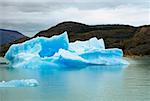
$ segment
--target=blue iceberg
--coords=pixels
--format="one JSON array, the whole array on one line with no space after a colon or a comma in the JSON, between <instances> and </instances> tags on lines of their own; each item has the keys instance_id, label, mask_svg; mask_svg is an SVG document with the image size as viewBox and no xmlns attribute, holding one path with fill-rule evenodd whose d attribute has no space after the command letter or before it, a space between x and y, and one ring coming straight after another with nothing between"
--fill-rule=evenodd
<instances>
[{"instance_id":1,"label":"blue iceberg","mask_svg":"<svg viewBox=\"0 0 150 101\"><path fill-rule=\"evenodd\" d=\"M105 49L105 45L103 39L98 39L95 37L90 39L86 41L77 41L70 43L68 37L67 32L62 33L64 34L57 35L50 38L42 37L37 37L30 40L22 43L20 44L15 44L11 46L5 55L5 59L9 60L11 66L17 68L17 67L28 68L33 68L52 67L78 67L92 65L117 65L128 64L128 62L122 59L123 55L123 54L122 50L117 48Z\"/></svg>"},{"instance_id":2,"label":"blue iceberg","mask_svg":"<svg viewBox=\"0 0 150 101\"><path fill-rule=\"evenodd\" d=\"M0 82L0 87L34 87L39 85L38 81L34 79L26 79L24 80L16 80L6 81L8 82L4 81Z\"/></svg>"}]
</instances>

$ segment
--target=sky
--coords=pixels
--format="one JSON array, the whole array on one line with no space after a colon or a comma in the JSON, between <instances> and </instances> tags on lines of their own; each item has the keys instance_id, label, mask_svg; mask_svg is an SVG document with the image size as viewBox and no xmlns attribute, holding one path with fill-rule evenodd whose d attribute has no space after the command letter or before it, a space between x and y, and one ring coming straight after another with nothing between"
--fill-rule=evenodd
<instances>
[{"instance_id":1,"label":"sky","mask_svg":"<svg viewBox=\"0 0 150 101\"><path fill-rule=\"evenodd\" d=\"M28 36L32 36L39 32L39 31L47 29L61 22L68 21L74 21L83 23L91 25L104 24L127 24L135 26L138 26L150 24L150 1L148 0L0 0L0 28L15 30L16 30Z\"/></svg>"}]
</instances>

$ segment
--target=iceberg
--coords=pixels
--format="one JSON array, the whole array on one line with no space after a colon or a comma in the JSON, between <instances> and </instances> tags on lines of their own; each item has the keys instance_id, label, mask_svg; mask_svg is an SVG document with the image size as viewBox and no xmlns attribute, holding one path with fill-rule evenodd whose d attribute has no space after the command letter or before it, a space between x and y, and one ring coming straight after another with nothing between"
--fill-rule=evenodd
<instances>
[{"instance_id":1,"label":"iceberg","mask_svg":"<svg viewBox=\"0 0 150 101\"><path fill-rule=\"evenodd\" d=\"M38 81L34 79L26 79L24 80L16 80L6 81L8 82L4 81L0 82L0 87L34 87L39 85Z\"/></svg>"},{"instance_id":2,"label":"iceberg","mask_svg":"<svg viewBox=\"0 0 150 101\"><path fill-rule=\"evenodd\" d=\"M91 65L117 65L128 64L128 62L122 59L123 55L123 54L122 50L117 48L105 49L104 39L98 39L95 37L85 41L77 41L70 43L68 37L67 32L61 33L63 34L52 36L51 38L41 37L37 37L25 42L19 44L15 44L11 46L5 55L5 57L10 63L11 67L20 68L18 67L27 68L37 68L52 67L56 67L60 68L65 67L81 67Z\"/></svg>"}]
</instances>

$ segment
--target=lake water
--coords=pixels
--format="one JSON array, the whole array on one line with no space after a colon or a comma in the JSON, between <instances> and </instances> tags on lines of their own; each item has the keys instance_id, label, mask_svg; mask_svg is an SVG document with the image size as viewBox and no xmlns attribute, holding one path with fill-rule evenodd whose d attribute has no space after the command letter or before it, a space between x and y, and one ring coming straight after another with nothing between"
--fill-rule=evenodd
<instances>
[{"instance_id":1,"label":"lake water","mask_svg":"<svg viewBox=\"0 0 150 101\"><path fill-rule=\"evenodd\" d=\"M36 79L39 81L40 85L36 87L32 87L12 88L0 88L0 101L150 101L150 57L145 57L147 58L140 58L128 59L131 64L130 65L126 67L120 66L94 66L83 68L73 69L75 68L58 70L45 68L45 70L27 69L11 69L5 68L5 66L0 65L0 81L4 80L25 79Z\"/></svg>"}]
</instances>

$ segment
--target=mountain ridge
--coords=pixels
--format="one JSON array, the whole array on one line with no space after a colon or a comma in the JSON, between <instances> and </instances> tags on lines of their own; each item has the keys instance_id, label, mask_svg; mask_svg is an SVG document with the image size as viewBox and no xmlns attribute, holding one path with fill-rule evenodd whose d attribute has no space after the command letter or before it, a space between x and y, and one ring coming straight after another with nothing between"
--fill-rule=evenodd
<instances>
[{"instance_id":1,"label":"mountain ridge","mask_svg":"<svg viewBox=\"0 0 150 101\"><path fill-rule=\"evenodd\" d=\"M1 37L0 41L0 45L10 43L14 41L23 37L25 36L21 33L17 31L13 30L4 29L0 29L0 37Z\"/></svg>"}]
</instances>

